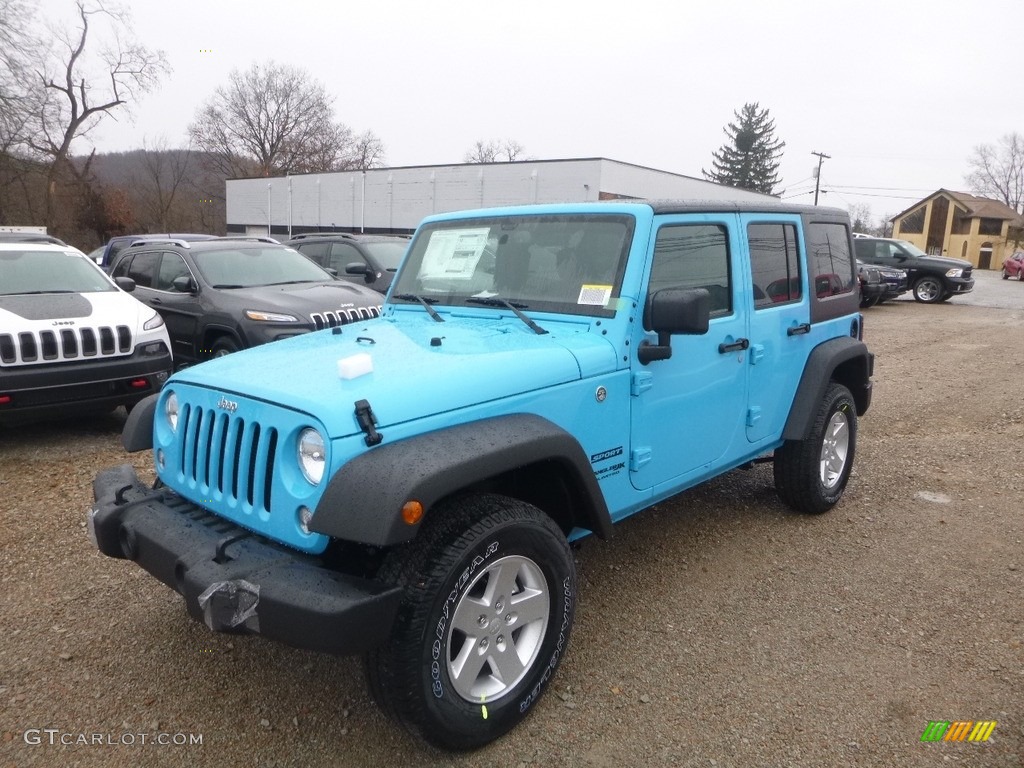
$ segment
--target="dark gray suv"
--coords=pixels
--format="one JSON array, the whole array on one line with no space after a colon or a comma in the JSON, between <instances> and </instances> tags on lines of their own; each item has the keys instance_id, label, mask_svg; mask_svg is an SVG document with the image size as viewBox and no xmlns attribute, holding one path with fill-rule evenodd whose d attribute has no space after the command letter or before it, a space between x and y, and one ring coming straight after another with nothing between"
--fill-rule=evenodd
<instances>
[{"instance_id":1,"label":"dark gray suv","mask_svg":"<svg viewBox=\"0 0 1024 768\"><path fill-rule=\"evenodd\" d=\"M382 297L373 290L338 279L291 248L267 238L222 238L192 242L173 239L140 243L127 248L116 257L111 273L114 278L127 277L135 282L134 296L159 312L167 324L176 364L193 363L264 343L321 329L379 317Z\"/></svg>"},{"instance_id":2,"label":"dark gray suv","mask_svg":"<svg viewBox=\"0 0 1024 768\"><path fill-rule=\"evenodd\" d=\"M971 262L954 258L928 255L908 241L886 238L856 237L854 241L857 258L868 264L872 264L904 270L915 300L925 303L946 302L951 296L972 292L974 285Z\"/></svg>"}]
</instances>

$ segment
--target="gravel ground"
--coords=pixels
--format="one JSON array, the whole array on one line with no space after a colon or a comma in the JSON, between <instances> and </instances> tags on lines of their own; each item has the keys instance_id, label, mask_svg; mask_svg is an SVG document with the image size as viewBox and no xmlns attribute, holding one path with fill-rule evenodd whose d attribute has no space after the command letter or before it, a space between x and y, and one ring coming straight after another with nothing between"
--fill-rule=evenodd
<instances>
[{"instance_id":1,"label":"gravel ground","mask_svg":"<svg viewBox=\"0 0 1024 768\"><path fill-rule=\"evenodd\" d=\"M1024 765L1023 473L1024 401L1019 397L1024 360L1024 288L1011 282L1022 298L1003 310L955 301L935 307L900 301L867 311L867 339L877 356L874 406L860 424L859 455L847 496L831 514L812 518L789 513L773 495L770 466L732 473L622 523L612 541L586 540L577 553L582 588L573 640L555 683L527 721L501 741L473 754L451 756L428 750L389 723L368 699L358 661L299 652L257 639L213 635L186 617L179 597L130 564L101 557L88 542L83 523L96 470L127 460L119 446L119 417L0 431L0 613L0 766L342 766L453 765L934 766L947 763L1005 768ZM988 743L921 743L928 720L997 720ZM201 736L202 745L154 745L158 733L173 741ZM59 744L94 736L114 744ZM973 304L989 285L1003 286L983 274ZM146 469L148 454L130 457Z\"/></svg>"}]
</instances>

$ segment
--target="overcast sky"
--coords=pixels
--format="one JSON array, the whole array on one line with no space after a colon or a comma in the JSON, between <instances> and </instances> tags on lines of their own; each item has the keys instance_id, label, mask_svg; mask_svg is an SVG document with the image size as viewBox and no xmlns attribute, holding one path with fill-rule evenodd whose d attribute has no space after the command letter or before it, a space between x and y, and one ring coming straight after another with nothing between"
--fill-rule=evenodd
<instances>
[{"instance_id":1,"label":"overcast sky","mask_svg":"<svg viewBox=\"0 0 1024 768\"><path fill-rule=\"evenodd\" d=\"M966 191L967 159L975 146L1024 129L1020 35L1024 27L1024 0L981 0L965 3L907 0L867 0L843 4L822 0L663 0L524 0L502 3L479 0L372 0L367 2L296 0L134 0L130 5L137 39L166 53L173 70L160 89L136 104L134 119L105 120L89 139L101 151L125 151L162 137L172 146L184 146L195 110L234 69L269 60L302 66L334 95L338 119L359 133L370 128L384 141L388 166L460 163L477 140L514 139L532 159L555 159L598 156L697 177L726 138L721 130L745 102L758 102L775 120L777 137L787 142L781 168L786 199L812 203L816 151L831 155L822 168L823 205L869 204L876 216L896 213L940 187ZM40 14L72 20L73 0L41 0Z\"/></svg>"}]
</instances>

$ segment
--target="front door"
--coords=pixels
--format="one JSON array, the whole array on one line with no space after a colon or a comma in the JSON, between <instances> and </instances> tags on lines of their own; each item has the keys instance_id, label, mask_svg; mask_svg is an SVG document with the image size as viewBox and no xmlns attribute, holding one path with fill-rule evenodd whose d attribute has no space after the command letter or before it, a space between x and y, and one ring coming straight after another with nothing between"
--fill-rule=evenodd
<instances>
[{"instance_id":1,"label":"front door","mask_svg":"<svg viewBox=\"0 0 1024 768\"><path fill-rule=\"evenodd\" d=\"M657 222L649 270L648 295L665 288L706 288L711 296L711 318L707 335L671 337L671 358L642 365L634 359L632 389L630 475L633 486L642 491L666 483L678 484L711 471L731 458L737 444L746 444L744 433L747 375L747 316L743 296L749 283L739 258L741 250L736 216L703 214L668 217ZM644 339L656 344L656 335L638 333L635 342Z\"/></svg>"}]
</instances>

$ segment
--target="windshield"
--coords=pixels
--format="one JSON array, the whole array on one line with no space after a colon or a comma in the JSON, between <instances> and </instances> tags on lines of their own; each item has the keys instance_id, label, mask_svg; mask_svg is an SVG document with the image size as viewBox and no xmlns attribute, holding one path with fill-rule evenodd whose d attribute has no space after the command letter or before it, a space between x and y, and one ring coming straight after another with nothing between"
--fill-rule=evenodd
<instances>
[{"instance_id":1,"label":"windshield","mask_svg":"<svg viewBox=\"0 0 1024 768\"><path fill-rule=\"evenodd\" d=\"M29 247L18 250L0 250L0 295L9 295L51 293L81 293L108 292L118 290L95 264L76 251L59 251L35 249Z\"/></svg>"},{"instance_id":2,"label":"windshield","mask_svg":"<svg viewBox=\"0 0 1024 768\"><path fill-rule=\"evenodd\" d=\"M242 288L304 282L320 282L333 281L334 277L294 249L283 247L243 246L235 248L197 251L192 254L197 267L204 279L213 287Z\"/></svg>"},{"instance_id":3,"label":"windshield","mask_svg":"<svg viewBox=\"0 0 1024 768\"><path fill-rule=\"evenodd\" d=\"M927 254L911 242L900 240L898 242L902 250L908 254L914 256L927 256Z\"/></svg>"},{"instance_id":4,"label":"windshield","mask_svg":"<svg viewBox=\"0 0 1024 768\"><path fill-rule=\"evenodd\" d=\"M634 218L616 214L513 216L440 222L425 226L412 244L410 254L392 292L392 298L402 294L423 297L435 304L480 305L471 299L498 297L514 304L519 308L597 316L613 315L634 227Z\"/></svg>"},{"instance_id":5,"label":"windshield","mask_svg":"<svg viewBox=\"0 0 1024 768\"><path fill-rule=\"evenodd\" d=\"M386 271L396 271L409 245L409 241L405 240L388 241L375 242L367 242L362 245L379 263Z\"/></svg>"}]
</instances>

